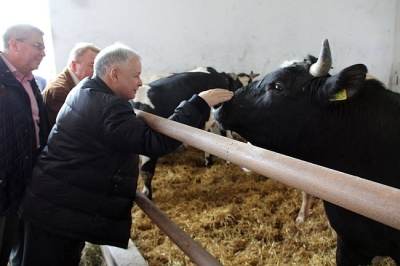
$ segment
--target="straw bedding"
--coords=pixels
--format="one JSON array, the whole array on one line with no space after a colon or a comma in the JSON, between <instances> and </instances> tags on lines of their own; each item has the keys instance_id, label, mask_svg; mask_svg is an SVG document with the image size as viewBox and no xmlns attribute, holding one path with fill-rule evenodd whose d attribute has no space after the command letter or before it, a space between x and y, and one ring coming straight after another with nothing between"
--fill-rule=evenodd
<instances>
[{"instance_id":1,"label":"straw bedding","mask_svg":"<svg viewBox=\"0 0 400 266\"><path fill-rule=\"evenodd\" d=\"M224 265L335 265L336 237L324 214L322 202L318 199L314 204L311 214L305 223L298 225L295 221L301 202L301 192L255 173L246 173L236 166L219 159L209 169L202 166L203 153L190 147L184 151L174 153L160 159L153 182L155 204L162 210L181 228L198 242ZM130 235L150 265L193 265L189 258L154 225L138 207L133 207L133 225ZM390 260L386 259L374 265L395 265Z\"/></svg>"}]
</instances>

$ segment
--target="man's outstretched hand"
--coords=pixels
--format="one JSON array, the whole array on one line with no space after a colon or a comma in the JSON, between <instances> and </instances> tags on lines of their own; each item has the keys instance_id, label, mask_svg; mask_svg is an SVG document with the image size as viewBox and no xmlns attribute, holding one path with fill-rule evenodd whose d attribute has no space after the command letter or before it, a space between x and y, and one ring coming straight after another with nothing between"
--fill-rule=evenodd
<instances>
[{"instance_id":1,"label":"man's outstretched hand","mask_svg":"<svg viewBox=\"0 0 400 266\"><path fill-rule=\"evenodd\" d=\"M210 107L212 107L219 104L230 100L233 96L233 92L226 89L216 88L214 89L210 89L199 93L199 96L205 100Z\"/></svg>"}]
</instances>

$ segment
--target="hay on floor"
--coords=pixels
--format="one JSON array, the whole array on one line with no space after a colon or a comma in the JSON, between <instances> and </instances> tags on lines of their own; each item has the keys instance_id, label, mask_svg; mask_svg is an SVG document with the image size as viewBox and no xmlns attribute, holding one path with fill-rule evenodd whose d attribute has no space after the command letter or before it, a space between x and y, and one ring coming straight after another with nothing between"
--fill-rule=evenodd
<instances>
[{"instance_id":1,"label":"hay on floor","mask_svg":"<svg viewBox=\"0 0 400 266\"><path fill-rule=\"evenodd\" d=\"M301 192L254 173L246 173L236 166L218 158L212 167L207 168L203 166L203 152L190 148L183 152L174 153L160 159L153 182L153 195L155 204L186 232L224 265L335 265L336 235L330 227L324 213L322 202L318 199L312 209L311 215L304 224L297 225L295 221L301 202ZM137 206L133 208L133 224L131 236L150 266L167 265L193 265L188 257L155 226ZM386 260L378 265L394 265L390 260Z\"/></svg>"}]
</instances>

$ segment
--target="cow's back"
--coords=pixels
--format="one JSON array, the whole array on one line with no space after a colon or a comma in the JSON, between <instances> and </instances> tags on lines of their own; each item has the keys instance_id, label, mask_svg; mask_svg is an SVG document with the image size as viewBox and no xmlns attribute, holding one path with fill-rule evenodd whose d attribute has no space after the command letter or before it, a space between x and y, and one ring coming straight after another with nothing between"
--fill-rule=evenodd
<instances>
[{"instance_id":1,"label":"cow's back","mask_svg":"<svg viewBox=\"0 0 400 266\"><path fill-rule=\"evenodd\" d=\"M230 82L226 74L221 73L217 73L187 72L175 74L149 83L150 88L147 95L154 107L154 113L164 117L168 117L172 114L174 109L178 106L180 102L190 99L193 95L212 88L221 88L230 89Z\"/></svg>"}]
</instances>

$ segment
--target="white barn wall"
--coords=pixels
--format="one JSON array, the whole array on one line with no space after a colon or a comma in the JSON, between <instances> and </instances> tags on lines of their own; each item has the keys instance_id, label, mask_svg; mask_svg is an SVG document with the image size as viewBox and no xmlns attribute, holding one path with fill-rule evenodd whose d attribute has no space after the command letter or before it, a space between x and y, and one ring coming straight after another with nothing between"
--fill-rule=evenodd
<instances>
[{"instance_id":1,"label":"white barn wall","mask_svg":"<svg viewBox=\"0 0 400 266\"><path fill-rule=\"evenodd\" d=\"M397 3L396 23L395 28L395 37L394 54L394 58L392 66L392 71L390 80L389 85L394 91L399 92L400 92L400 1L398 0Z\"/></svg>"},{"instance_id":2,"label":"white barn wall","mask_svg":"<svg viewBox=\"0 0 400 266\"><path fill-rule=\"evenodd\" d=\"M140 53L143 59L143 71L145 75L183 71L201 65L211 65L222 71L237 72L254 70L263 74L274 69L287 59L300 58L309 53L318 54L322 39L329 38L334 59L334 72L351 64L358 63L365 63L373 75L388 83L394 58L395 32L397 0L323 0L319 1L311 0L296 1L292 0L234 0L226 1L204 0L150 0L146 1L134 0L50 0L50 10L55 49L57 72L64 67L70 49L77 41L89 41L103 47L116 41L120 41L132 47Z\"/></svg>"}]
</instances>

